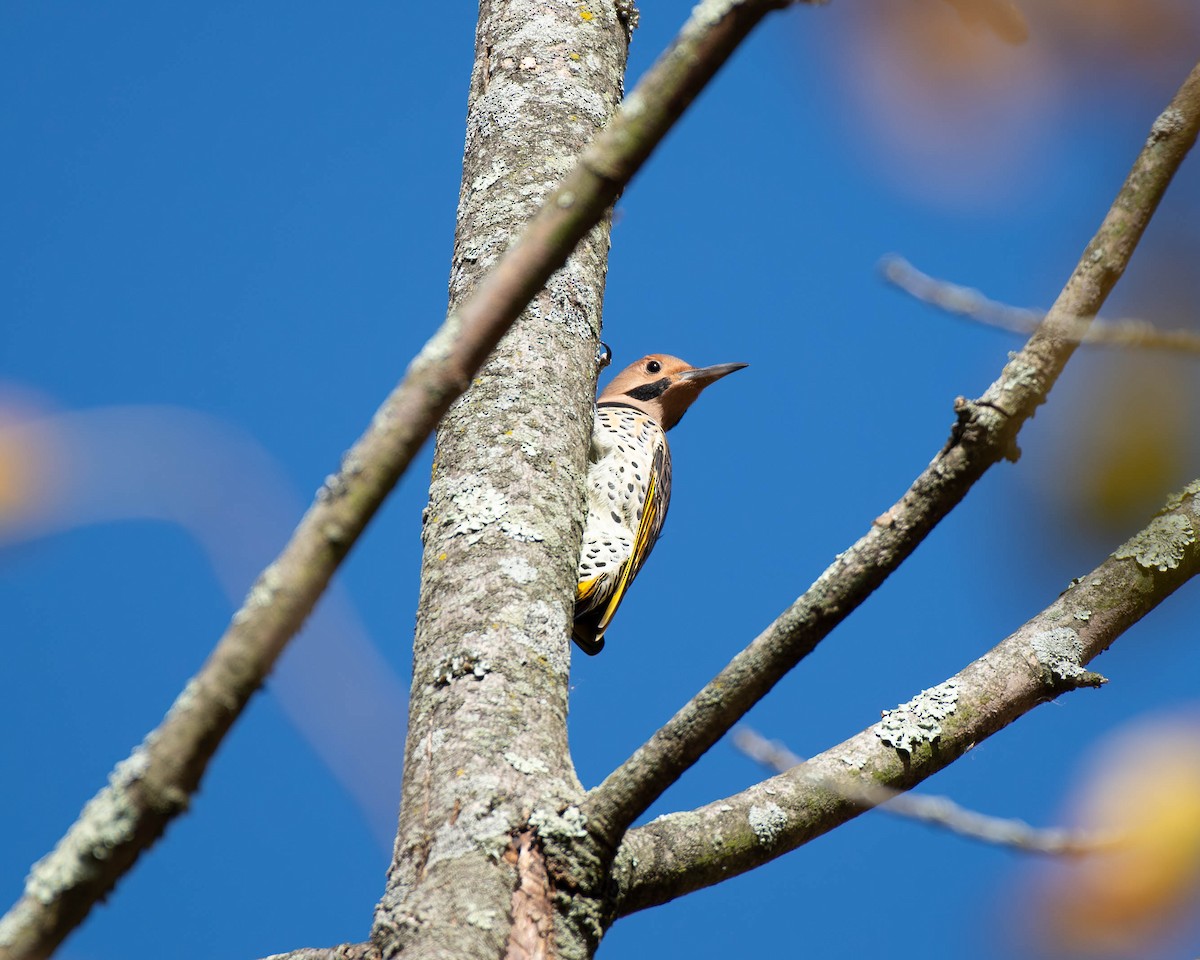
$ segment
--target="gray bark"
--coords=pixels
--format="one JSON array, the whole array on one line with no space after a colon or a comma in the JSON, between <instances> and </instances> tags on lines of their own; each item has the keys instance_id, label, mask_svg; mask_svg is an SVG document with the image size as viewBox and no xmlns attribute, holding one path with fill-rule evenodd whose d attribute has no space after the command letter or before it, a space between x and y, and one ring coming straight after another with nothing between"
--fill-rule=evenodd
<instances>
[{"instance_id":1,"label":"gray bark","mask_svg":"<svg viewBox=\"0 0 1200 960\"><path fill-rule=\"evenodd\" d=\"M515 905L519 863L540 857L534 844L517 853L512 836L537 812L552 816L582 797L566 744L568 641L583 513L582 484L591 414L609 233L607 219L587 237L531 304L439 428L425 532L400 823L386 891L376 913L375 937L387 956L398 950L425 958L496 957L515 947L514 915L528 919L531 910ZM620 100L628 40L626 24L611 3L582 6L574 2L484 1L480 9L450 291L450 310L454 310L572 165L580 150L609 119Z\"/></svg>"}]
</instances>

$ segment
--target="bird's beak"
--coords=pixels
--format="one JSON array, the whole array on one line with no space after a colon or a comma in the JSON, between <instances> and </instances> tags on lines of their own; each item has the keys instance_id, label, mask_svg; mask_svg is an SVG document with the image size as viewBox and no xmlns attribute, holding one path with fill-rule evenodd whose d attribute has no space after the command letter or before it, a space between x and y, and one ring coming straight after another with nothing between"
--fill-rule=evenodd
<instances>
[{"instance_id":1,"label":"bird's beak","mask_svg":"<svg viewBox=\"0 0 1200 960\"><path fill-rule=\"evenodd\" d=\"M692 369L677 375L677 381L691 382L702 388L738 370L745 368L748 364L740 363L728 363Z\"/></svg>"}]
</instances>

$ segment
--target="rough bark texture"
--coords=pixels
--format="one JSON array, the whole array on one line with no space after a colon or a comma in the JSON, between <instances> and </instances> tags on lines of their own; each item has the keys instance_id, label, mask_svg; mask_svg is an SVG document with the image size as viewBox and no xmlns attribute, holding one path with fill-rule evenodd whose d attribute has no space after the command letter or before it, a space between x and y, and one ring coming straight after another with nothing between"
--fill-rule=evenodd
<instances>
[{"instance_id":1,"label":"rough bark texture","mask_svg":"<svg viewBox=\"0 0 1200 960\"><path fill-rule=\"evenodd\" d=\"M542 854L533 831L529 829L516 838L506 858L509 863L515 863L518 875L518 888L513 892L512 931L505 956L506 960L540 960L553 955L553 890Z\"/></svg>"},{"instance_id":2,"label":"rough bark texture","mask_svg":"<svg viewBox=\"0 0 1200 960\"><path fill-rule=\"evenodd\" d=\"M516 857L505 858L514 834L536 810L559 811L581 796L566 744L568 641L575 585L575 552L581 535L583 474L596 372L595 359L608 246L608 224L600 224L531 304L439 429L425 535L400 824L386 891L377 911L374 938L384 951L428 958L496 957L531 947L512 944L514 892L521 886ZM582 146L606 123L620 100L628 38L626 25L612 4L484 0L480 9L450 293L451 310L468 297L478 280L570 167ZM534 924L520 931L525 938L547 926Z\"/></svg>"},{"instance_id":3,"label":"rough bark texture","mask_svg":"<svg viewBox=\"0 0 1200 960\"><path fill-rule=\"evenodd\" d=\"M627 833L614 871L619 887L619 916L652 906L750 870L801 845L861 813L867 806L834 785L840 778L859 777L896 789L908 789L955 761L974 746L1038 706L1076 688L1100 686L1105 678L1083 668L1137 622L1200 571L1200 542L1195 531L1200 524L1199 479L1171 499L1159 515L1095 569L1078 579L1051 605L957 675L918 696L852 738L781 775L759 783L738 794L694 810L667 815Z\"/></svg>"}]
</instances>

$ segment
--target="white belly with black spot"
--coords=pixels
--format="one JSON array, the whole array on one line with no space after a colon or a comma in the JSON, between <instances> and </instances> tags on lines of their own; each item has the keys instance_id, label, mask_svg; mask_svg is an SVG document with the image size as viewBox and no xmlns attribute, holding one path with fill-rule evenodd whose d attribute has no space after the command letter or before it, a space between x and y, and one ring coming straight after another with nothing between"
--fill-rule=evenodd
<instances>
[{"instance_id":1,"label":"white belly with black spot","mask_svg":"<svg viewBox=\"0 0 1200 960\"><path fill-rule=\"evenodd\" d=\"M648 490L655 449L662 441L662 431L656 421L635 408L619 407L600 407L596 413L587 477L588 511L578 572L580 582L616 574L633 553L637 530Z\"/></svg>"}]
</instances>

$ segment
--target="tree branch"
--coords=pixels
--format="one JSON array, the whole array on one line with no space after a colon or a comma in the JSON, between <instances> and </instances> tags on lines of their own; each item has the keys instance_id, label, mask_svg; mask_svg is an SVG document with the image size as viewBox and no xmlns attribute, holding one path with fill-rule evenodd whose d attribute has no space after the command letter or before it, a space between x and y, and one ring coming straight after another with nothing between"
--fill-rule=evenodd
<instances>
[{"instance_id":1,"label":"tree branch","mask_svg":"<svg viewBox=\"0 0 1200 960\"><path fill-rule=\"evenodd\" d=\"M997 379L977 401L956 400L958 418L947 444L899 501L877 519L862 538L839 557L799 599L741 652L683 708L589 795L584 808L592 833L614 845L630 824L791 669L885 580L996 461L1017 458L1016 435L1042 403L1078 344L1069 332L1080 319L1094 316L1121 275L1174 174L1195 141L1200 124L1200 69L1197 65L1152 127L1149 137L1101 225L1037 333L1010 360Z\"/></svg>"},{"instance_id":2,"label":"tree branch","mask_svg":"<svg viewBox=\"0 0 1200 960\"><path fill-rule=\"evenodd\" d=\"M263 960L382 960L382 954L377 946L369 942L345 944L330 948L303 948L286 953L271 955Z\"/></svg>"},{"instance_id":3,"label":"tree branch","mask_svg":"<svg viewBox=\"0 0 1200 960\"><path fill-rule=\"evenodd\" d=\"M907 294L946 312L1006 331L1028 335L1035 331L1046 315L1038 311L1013 307L987 298L977 290L929 276L916 268L903 258L895 255L883 259L880 264L881 273L886 280ZM1162 351L1180 354L1200 355L1200 334L1189 330L1161 330L1148 321L1135 319L1109 320L1076 318L1072 324L1065 324L1063 334L1080 343Z\"/></svg>"},{"instance_id":4,"label":"tree branch","mask_svg":"<svg viewBox=\"0 0 1200 960\"><path fill-rule=\"evenodd\" d=\"M706 0L698 5L674 42L641 81L612 121L602 130L517 241L512 244L459 310L452 312L416 358L334 474L328 478L281 554L264 570L201 670L189 681L160 725L113 772L53 851L33 866L22 897L0 921L0 959L47 957L187 805L218 746L315 605L338 566L454 399L458 396L516 318L583 236L597 223L676 120L755 25L772 10L789 5L785 0Z\"/></svg>"},{"instance_id":5,"label":"tree branch","mask_svg":"<svg viewBox=\"0 0 1200 960\"><path fill-rule=\"evenodd\" d=\"M1200 525L1199 479L1170 500L1162 512L1093 571L1074 581L1052 605L951 679L927 691L852 738L780 776L766 780L734 796L688 812L669 814L629 833L620 849L615 871L618 882L616 914L623 915L652 906L754 868L855 817L865 809L859 799L830 787L854 771L868 783L905 791L956 760L975 745L1034 708L1067 691L1100 684L1104 679L1083 668L1135 623L1200 571L1200 545L1195 532Z\"/></svg>"},{"instance_id":6,"label":"tree branch","mask_svg":"<svg viewBox=\"0 0 1200 960\"><path fill-rule=\"evenodd\" d=\"M509 949L537 951L554 931L543 884L534 876L542 857L536 839L512 846L530 809L549 793L561 808L581 793L565 737L570 653L565 643L574 595L587 442L589 438L611 223L606 215L543 287L439 425L422 535L423 548L398 826L385 888L377 903L371 937L386 956L499 957ZM541 0L481 0L479 7L449 291L451 312L461 308L511 241L530 221L595 131L610 122L621 101L628 46L627 28L612 4L545 3ZM534 701L536 711L511 708Z\"/></svg>"},{"instance_id":7,"label":"tree branch","mask_svg":"<svg viewBox=\"0 0 1200 960\"><path fill-rule=\"evenodd\" d=\"M1062 829L1037 829L1019 820L990 816L965 808L946 797L901 792L847 771L837 778L825 778L821 782L830 792L844 798L864 810L877 808L900 817L941 827L960 836L1029 853L1076 856L1095 852L1112 847L1113 838L1083 834ZM732 734L734 746L754 761L784 775L805 761L778 742L769 740L748 727L738 727Z\"/></svg>"}]
</instances>

